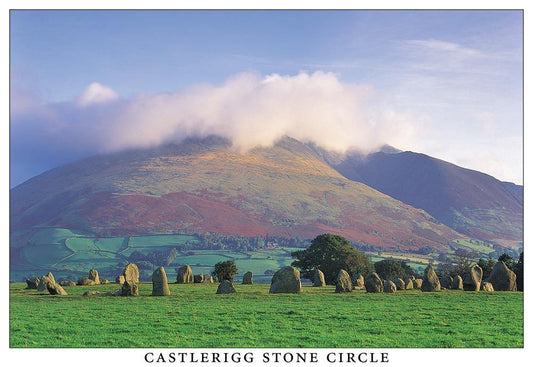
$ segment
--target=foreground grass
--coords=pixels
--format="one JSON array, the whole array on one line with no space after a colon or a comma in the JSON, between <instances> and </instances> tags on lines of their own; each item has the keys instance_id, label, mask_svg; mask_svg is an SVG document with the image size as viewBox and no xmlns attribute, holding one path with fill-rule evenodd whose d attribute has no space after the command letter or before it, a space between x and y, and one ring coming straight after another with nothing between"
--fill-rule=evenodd
<instances>
[{"instance_id":1,"label":"foreground grass","mask_svg":"<svg viewBox=\"0 0 533 367\"><path fill-rule=\"evenodd\" d=\"M140 284L140 297L81 297L86 290L111 291L119 288L117 284L86 287L65 287L70 296L52 296L32 290L24 290L25 284L15 283L10 285L10 347L195 347L199 348L232 347L314 347L334 348L375 347L429 348L452 347L485 348L499 347L523 347L523 294L514 292L479 292L445 291L437 293L423 293L417 290L401 291L394 294L368 294L363 291L357 291L347 294L335 294L333 287L320 288L304 287L302 294L268 294L269 284L236 285L237 293L229 295L215 295L217 284L170 285L172 295L168 297L151 297L151 284Z\"/></svg>"}]
</instances>

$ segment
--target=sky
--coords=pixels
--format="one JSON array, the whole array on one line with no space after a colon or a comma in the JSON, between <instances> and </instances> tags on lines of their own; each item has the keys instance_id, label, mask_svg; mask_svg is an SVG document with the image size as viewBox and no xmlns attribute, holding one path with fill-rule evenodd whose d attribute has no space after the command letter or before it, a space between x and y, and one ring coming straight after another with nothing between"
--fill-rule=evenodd
<instances>
[{"instance_id":1,"label":"sky","mask_svg":"<svg viewBox=\"0 0 533 367\"><path fill-rule=\"evenodd\" d=\"M11 188L46 170L92 155L180 141L183 137L216 134L231 138L236 149L245 150L258 145L267 146L286 135L339 151L355 149L371 152L385 143L404 150L420 152L489 174L501 180L522 184L523 148L523 36L522 11L137 11L10 11L10 158Z\"/></svg>"}]
</instances>

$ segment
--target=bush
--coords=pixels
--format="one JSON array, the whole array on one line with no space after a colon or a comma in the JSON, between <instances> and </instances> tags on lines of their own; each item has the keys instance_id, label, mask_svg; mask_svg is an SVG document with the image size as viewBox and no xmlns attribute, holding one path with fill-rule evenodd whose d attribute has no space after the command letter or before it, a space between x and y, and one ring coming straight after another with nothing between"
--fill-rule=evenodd
<instances>
[{"instance_id":1,"label":"bush","mask_svg":"<svg viewBox=\"0 0 533 367\"><path fill-rule=\"evenodd\" d=\"M352 248L350 242L345 238L341 236L327 233L316 237L311 243L308 249L298 251L291 253L291 256L298 259L291 264L301 269L303 277L310 279L314 270L319 268L324 274L325 280L327 284L335 284L336 278L340 270L344 269L352 276L358 273L366 274L374 270L367 256Z\"/></svg>"},{"instance_id":2,"label":"bush","mask_svg":"<svg viewBox=\"0 0 533 367\"><path fill-rule=\"evenodd\" d=\"M234 261L229 260L227 261L222 261L215 264L215 269L212 273L218 280L220 282L223 280L227 280L233 283L233 277L237 274L238 270L236 266Z\"/></svg>"},{"instance_id":3,"label":"bush","mask_svg":"<svg viewBox=\"0 0 533 367\"><path fill-rule=\"evenodd\" d=\"M416 272L404 261L393 260L391 259L386 259L374 263L374 267L377 274L383 279L392 280L395 278L399 278L404 279L408 276L415 275L416 277Z\"/></svg>"}]
</instances>

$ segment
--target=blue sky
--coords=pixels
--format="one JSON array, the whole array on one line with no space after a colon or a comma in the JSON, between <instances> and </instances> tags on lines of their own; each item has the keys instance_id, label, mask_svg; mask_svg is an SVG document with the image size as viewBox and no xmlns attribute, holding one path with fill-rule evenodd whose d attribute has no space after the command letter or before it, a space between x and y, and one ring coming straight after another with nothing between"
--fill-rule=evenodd
<instances>
[{"instance_id":1,"label":"blue sky","mask_svg":"<svg viewBox=\"0 0 533 367\"><path fill-rule=\"evenodd\" d=\"M189 118L202 120L202 132L231 130L230 137L243 140L244 130L268 128L268 133L257 138L270 143L278 134L308 129L310 133L301 137L330 147L338 137L323 132L340 127L353 130L338 146L342 149L349 148L350 140L370 151L374 145L389 143L401 149L418 151L516 183L522 184L522 13L518 11L11 11L11 186L48 169L93 154L137 146L148 146L183 137L178 131L197 133L180 114L188 99L201 100L214 106L210 115L198 110L186 110ZM308 122L305 105L315 105L315 98L326 101L321 107L343 112L339 122L332 117ZM147 125L156 126L156 134L149 142L135 136L115 144L109 135L121 140L124 129L135 127L141 135ZM294 97L294 111L283 109L284 116L271 116L260 106L266 99L270 107ZM149 113L129 124L125 119L141 101L152 112L162 105L167 114ZM231 106L225 121L218 121L213 112L224 110L216 104ZM80 107L80 96L92 96L90 106ZM265 116L284 122L279 124L268 121ZM268 91L263 88L267 80L271 82Z\"/></svg>"}]
</instances>

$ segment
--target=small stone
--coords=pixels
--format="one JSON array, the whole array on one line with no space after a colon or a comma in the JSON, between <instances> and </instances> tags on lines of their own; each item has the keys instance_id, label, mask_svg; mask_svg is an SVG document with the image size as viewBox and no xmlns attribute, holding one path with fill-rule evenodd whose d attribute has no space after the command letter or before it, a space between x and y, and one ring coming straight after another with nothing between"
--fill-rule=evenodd
<instances>
[{"instance_id":1,"label":"small stone","mask_svg":"<svg viewBox=\"0 0 533 367\"><path fill-rule=\"evenodd\" d=\"M313 287L325 287L326 285L325 279L324 275L322 271L318 269L316 269L313 274Z\"/></svg>"},{"instance_id":2,"label":"small stone","mask_svg":"<svg viewBox=\"0 0 533 367\"><path fill-rule=\"evenodd\" d=\"M341 269L338 274L338 275L336 279L336 286L335 293L341 293L352 292L353 287L350 276L345 270Z\"/></svg>"},{"instance_id":3,"label":"small stone","mask_svg":"<svg viewBox=\"0 0 533 367\"><path fill-rule=\"evenodd\" d=\"M152 296L169 296L170 294L166 273L164 267L158 267L154 272L152 276L152 281L153 285Z\"/></svg>"},{"instance_id":4,"label":"small stone","mask_svg":"<svg viewBox=\"0 0 533 367\"><path fill-rule=\"evenodd\" d=\"M242 284L253 284L253 274L250 270L243 275L243 279Z\"/></svg>"},{"instance_id":5,"label":"small stone","mask_svg":"<svg viewBox=\"0 0 533 367\"><path fill-rule=\"evenodd\" d=\"M235 293L236 291L232 283L228 280L222 280L220 284L217 289L216 294L226 294Z\"/></svg>"},{"instance_id":6,"label":"small stone","mask_svg":"<svg viewBox=\"0 0 533 367\"><path fill-rule=\"evenodd\" d=\"M392 281L388 280L384 280L386 281L383 281L383 289L384 293L395 293L397 290L396 284Z\"/></svg>"}]
</instances>

